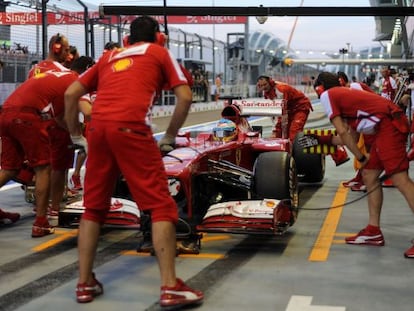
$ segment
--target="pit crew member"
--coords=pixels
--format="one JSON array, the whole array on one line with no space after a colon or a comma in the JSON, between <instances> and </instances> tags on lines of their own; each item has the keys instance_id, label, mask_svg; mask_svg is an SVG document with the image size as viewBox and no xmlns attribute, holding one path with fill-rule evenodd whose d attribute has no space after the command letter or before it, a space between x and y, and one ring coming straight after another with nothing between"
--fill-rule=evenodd
<instances>
[{"instance_id":1,"label":"pit crew member","mask_svg":"<svg viewBox=\"0 0 414 311\"><path fill-rule=\"evenodd\" d=\"M365 191L366 187L363 182L362 177L362 172L360 164L355 158L354 160L354 167L357 173L355 177L348 181L342 183L344 187L348 187L355 191ZM340 86L348 87L354 89L367 91L376 94L369 86L364 83L360 82L349 82L348 77L345 72L340 71L337 73ZM358 145L360 149L363 153L369 152L369 149L371 144L372 136L370 135L366 135L360 134L358 138Z\"/></svg>"},{"instance_id":2,"label":"pit crew member","mask_svg":"<svg viewBox=\"0 0 414 311\"><path fill-rule=\"evenodd\" d=\"M368 92L340 87L337 75L327 72L323 72L317 77L314 87L329 118L338 133L339 143L346 145L362 165L363 169L362 173L364 182L367 187L368 195L368 210L369 214L368 225L357 234L353 236L345 238L346 244L384 246L384 237L380 229L380 216L383 203L383 190L381 186L380 175L383 171L390 177L394 185L403 195L412 211L414 212L414 183L408 176L409 163L406 154L406 143L409 130L408 120L400 108L387 99ZM361 133L373 135L372 147L369 154L362 153L356 144L355 133ZM403 253L408 258L414 258L414 245Z\"/></svg>"},{"instance_id":3,"label":"pit crew member","mask_svg":"<svg viewBox=\"0 0 414 311\"><path fill-rule=\"evenodd\" d=\"M306 122L309 114L313 109L310 100L304 93L285 83L273 80L268 76L262 75L257 78L257 86L259 91L263 92L264 98L269 99L282 98L286 100L288 113L288 133L289 139L293 142L297 134L303 131ZM281 137L281 120L278 120L274 130L276 137Z\"/></svg>"},{"instance_id":4,"label":"pit crew member","mask_svg":"<svg viewBox=\"0 0 414 311\"><path fill-rule=\"evenodd\" d=\"M72 136L79 140L81 135L78 117L78 102L81 95L97 90L97 95L93 106L88 138L89 152L84 187L84 199L85 211L80 222L78 242L79 256L79 278L76 290L78 303L91 302L96 296L103 293L103 286L95 277L92 271L100 229L110 207L111 195L118 177L121 172L131 190L133 197L140 209L151 213L153 243L159 266L161 278L161 288L160 303L161 307L175 307L203 302L203 293L190 288L182 281L176 277L175 269L176 243L175 225L178 219L178 213L176 205L168 190L167 179L160 151L173 150L177 133L185 120L192 102L192 94L186 79L172 55L167 49L156 42L160 35L158 22L149 16L139 16L131 24L127 48L109 51L103 54L97 63L81 76L65 93L65 118ZM154 140L148 118L154 97L166 83L173 89L177 99L176 105L169 126L159 144Z\"/></svg>"},{"instance_id":5,"label":"pit crew member","mask_svg":"<svg viewBox=\"0 0 414 311\"><path fill-rule=\"evenodd\" d=\"M17 177L19 172L24 166L25 161L34 169L35 173L36 217L32 228L32 237L41 237L54 233L54 228L50 225L46 216L49 201L50 179L50 146L48 130L58 106L63 107L63 96L66 88L77 79L77 74L70 71L64 72L51 71L46 73L41 73L27 80L16 89L5 101L2 108L0 127L1 131L2 151L0 177L0 186Z\"/></svg>"},{"instance_id":6,"label":"pit crew member","mask_svg":"<svg viewBox=\"0 0 414 311\"><path fill-rule=\"evenodd\" d=\"M297 134L303 131L306 122L309 114L313 109L310 100L304 93L285 83L274 80L267 76L262 75L257 78L257 85L258 89L263 92L264 98L269 99L282 98L287 101L288 117L288 134L291 141L293 142ZM333 155L331 154L332 158L337 166L341 165L349 160L346 150L340 146L339 146ZM279 118L274 130L276 137L281 137L281 119Z\"/></svg>"},{"instance_id":7,"label":"pit crew member","mask_svg":"<svg viewBox=\"0 0 414 311\"><path fill-rule=\"evenodd\" d=\"M380 72L382 77L382 79L380 95L385 98L391 101L393 101L397 91L398 86L396 81L391 75L391 69L388 67L383 67Z\"/></svg>"},{"instance_id":8,"label":"pit crew member","mask_svg":"<svg viewBox=\"0 0 414 311\"><path fill-rule=\"evenodd\" d=\"M74 155L74 149L67 147L73 144L62 120L56 117L49 128L51 163L51 187L50 192L51 203L47 214L51 218L57 218L59 213L60 205L64 197L67 179L67 171L73 167ZM48 57L36 65L32 69L29 73L29 77L48 71L54 71L63 72L71 70L63 65L67 63L69 58L71 63L77 56L70 54L74 52L77 53L69 44L68 40L64 35L57 33L50 38L49 45ZM63 113L56 113L54 116L62 118Z\"/></svg>"}]
</instances>

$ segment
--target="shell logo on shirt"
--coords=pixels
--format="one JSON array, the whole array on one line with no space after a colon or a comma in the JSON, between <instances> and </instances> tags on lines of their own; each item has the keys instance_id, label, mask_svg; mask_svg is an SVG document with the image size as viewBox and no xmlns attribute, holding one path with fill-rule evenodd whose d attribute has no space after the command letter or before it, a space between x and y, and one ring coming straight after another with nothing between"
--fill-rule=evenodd
<instances>
[{"instance_id":1,"label":"shell logo on shirt","mask_svg":"<svg viewBox=\"0 0 414 311\"><path fill-rule=\"evenodd\" d=\"M34 71L33 76L36 76L40 74L41 73L41 69L39 68L35 68Z\"/></svg>"},{"instance_id":2,"label":"shell logo on shirt","mask_svg":"<svg viewBox=\"0 0 414 311\"><path fill-rule=\"evenodd\" d=\"M123 71L127 69L131 66L133 62L131 58L124 58L126 59L121 59L115 62L115 64L113 65L113 69L116 73L117 72Z\"/></svg>"},{"instance_id":3,"label":"shell logo on shirt","mask_svg":"<svg viewBox=\"0 0 414 311\"><path fill-rule=\"evenodd\" d=\"M38 72L34 74L33 77L34 78L36 79L43 78L46 76L46 73L42 72L44 73L40 72Z\"/></svg>"}]
</instances>

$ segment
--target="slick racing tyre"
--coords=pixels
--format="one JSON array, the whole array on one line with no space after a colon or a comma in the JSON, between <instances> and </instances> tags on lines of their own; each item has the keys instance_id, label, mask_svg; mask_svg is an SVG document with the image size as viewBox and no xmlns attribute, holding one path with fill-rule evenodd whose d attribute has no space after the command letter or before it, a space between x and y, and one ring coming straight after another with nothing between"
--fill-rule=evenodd
<instances>
[{"instance_id":1,"label":"slick racing tyre","mask_svg":"<svg viewBox=\"0 0 414 311\"><path fill-rule=\"evenodd\" d=\"M284 199L288 199L292 200L292 206L297 207L298 205L298 184L295 160L286 152L264 152L258 156L255 162L253 170L253 184L252 182L253 191L258 199L276 199L280 200Z\"/></svg>"},{"instance_id":2,"label":"slick racing tyre","mask_svg":"<svg viewBox=\"0 0 414 311\"><path fill-rule=\"evenodd\" d=\"M316 183L320 182L324 179L325 173L325 154L316 154L305 153L302 148L298 143L298 139L304 135L303 133L298 133L295 139L293 146L293 156L296 162L297 172L301 182Z\"/></svg>"}]
</instances>

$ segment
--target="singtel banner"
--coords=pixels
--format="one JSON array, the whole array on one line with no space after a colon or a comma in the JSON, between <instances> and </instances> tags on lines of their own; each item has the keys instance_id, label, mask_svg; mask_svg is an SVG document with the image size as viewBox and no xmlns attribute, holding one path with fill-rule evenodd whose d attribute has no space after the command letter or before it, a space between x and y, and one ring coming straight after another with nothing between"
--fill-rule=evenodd
<instances>
[{"instance_id":1,"label":"singtel banner","mask_svg":"<svg viewBox=\"0 0 414 311\"><path fill-rule=\"evenodd\" d=\"M244 16L168 16L167 19L168 24L245 24L248 18ZM0 25L42 25L42 14L39 12L0 12ZM84 12L65 12L63 13L47 13L47 25L61 25L84 24ZM98 12L89 12L89 19L105 24L118 24L119 22L123 23L132 21L135 17L133 16L122 16L120 22L118 16L111 16L100 19ZM153 16L160 24L164 23L164 16Z\"/></svg>"}]
</instances>

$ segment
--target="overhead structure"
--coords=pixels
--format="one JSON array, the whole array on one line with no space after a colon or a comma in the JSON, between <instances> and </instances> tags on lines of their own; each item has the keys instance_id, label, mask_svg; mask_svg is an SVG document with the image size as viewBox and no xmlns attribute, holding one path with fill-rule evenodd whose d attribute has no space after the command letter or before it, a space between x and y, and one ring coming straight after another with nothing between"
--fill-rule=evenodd
<instances>
[{"instance_id":1,"label":"overhead structure","mask_svg":"<svg viewBox=\"0 0 414 311\"><path fill-rule=\"evenodd\" d=\"M147 15L152 16L193 16L195 11L200 16L220 17L225 16L254 16L259 23L265 22L268 17L290 16L299 17L347 17L373 17L377 19L384 19L397 20L396 16L401 20L405 17L414 16L414 6L407 6L402 0L390 1L385 1L380 5L365 7L333 7L329 6L323 7L315 7L303 6L303 0L299 7L267 7L262 5L242 7L222 6L163 6L103 5L99 6L99 13L102 17L110 15L127 16ZM271 72L276 67L288 68L295 65L314 65L321 66L330 65L357 66L382 65L414 65L407 53L402 53L393 59L386 58L356 59L327 59L297 59L289 55L289 50L279 46L271 51L265 46L251 50L249 29L249 23L248 18L245 27L245 33L235 33L230 35L236 35L234 40L228 40L227 45L228 49L227 62L232 72L231 81L243 88L252 85L252 77L256 76L261 72L266 72L269 66ZM396 52L401 46L397 40L393 40L393 47ZM296 24L294 24L288 43L289 48ZM403 32L398 32L398 40L405 36ZM316 70L311 66L303 66L310 70ZM397 37L395 30L392 37ZM238 52L232 50L233 46Z\"/></svg>"},{"instance_id":2,"label":"overhead structure","mask_svg":"<svg viewBox=\"0 0 414 311\"><path fill-rule=\"evenodd\" d=\"M197 11L197 15L224 16L414 16L414 7L385 6L383 7L266 7L262 6L254 7L250 6L246 7L213 6L170 6L166 7L162 6L126 6L100 5L99 9L100 15L153 15L192 16Z\"/></svg>"},{"instance_id":3,"label":"overhead structure","mask_svg":"<svg viewBox=\"0 0 414 311\"><path fill-rule=\"evenodd\" d=\"M283 61L291 65L300 65L298 64L307 65L311 64L324 66L327 65L339 65L343 64L350 65L358 65L362 66L367 65L377 65L381 66L382 65L387 66L385 65L403 66L407 65L414 66L414 59L394 59L386 58L388 59L380 58L358 59L344 59L346 60L338 59L295 59L287 58Z\"/></svg>"}]
</instances>

